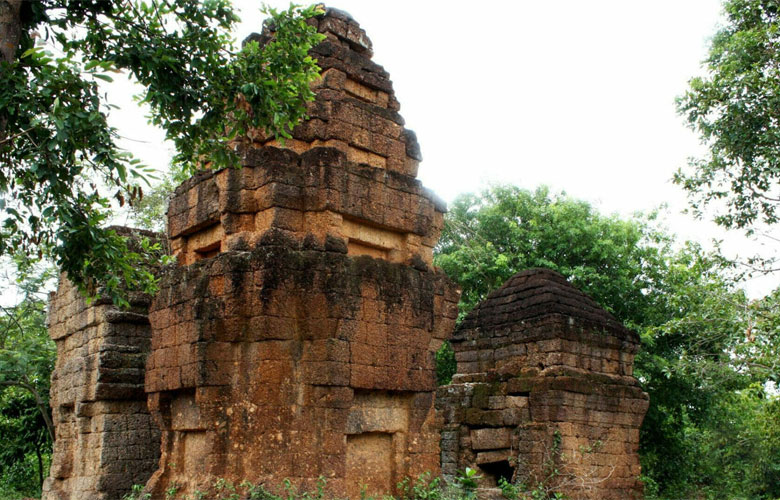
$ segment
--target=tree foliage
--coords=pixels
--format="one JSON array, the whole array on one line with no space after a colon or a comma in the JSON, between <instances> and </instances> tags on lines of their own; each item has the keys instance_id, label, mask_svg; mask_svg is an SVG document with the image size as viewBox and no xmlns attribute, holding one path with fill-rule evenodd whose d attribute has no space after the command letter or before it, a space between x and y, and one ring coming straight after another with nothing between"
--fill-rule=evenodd
<instances>
[{"instance_id":1,"label":"tree foliage","mask_svg":"<svg viewBox=\"0 0 780 500\"><path fill-rule=\"evenodd\" d=\"M143 198L129 208L130 225L135 228L147 230L165 234L167 230L167 211L170 198L175 190L176 186L187 179L184 175L173 171L163 175L153 187L145 193Z\"/></svg>"},{"instance_id":2,"label":"tree foliage","mask_svg":"<svg viewBox=\"0 0 780 500\"><path fill-rule=\"evenodd\" d=\"M153 289L153 276L139 270L139 254L128 251L126 238L103 227L113 204L136 203L143 195L141 183L151 172L117 145L117 131L108 125L109 105L98 84L116 73L126 73L144 87L143 101L149 105L151 122L162 127L177 149L175 163L186 172L206 164L216 168L237 165L236 147L252 129L263 129L281 138L289 137L291 129L305 114L305 104L314 97L308 85L320 72L307 51L323 37L305 19L319 12L315 7L268 12L275 35L262 47L251 41L239 50L233 44L230 33L238 19L228 0L197 2L182 0L120 1L0 0L0 46L4 48L0 69L0 255L22 252L30 256L49 252L69 278L87 292L95 293L99 282L107 282L105 292L121 303L122 289Z\"/></svg>"},{"instance_id":3,"label":"tree foliage","mask_svg":"<svg viewBox=\"0 0 780 500\"><path fill-rule=\"evenodd\" d=\"M778 205L780 201L780 29L778 13L780 3L775 0L727 0L724 5L728 23L713 36L708 58L704 64L707 74L690 80L688 91L678 99L678 111L687 118L690 126L699 133L708 150L705 157L692 160L689 171L678 171L674 180L689 193L694 208L700 216L705 205L714 203L716 210L715 221L723 226L733 228L750 228L757 223L775 224L779 219Z\"/></svg>"},{"instance_id":4,"label":"tree foliage","mask_svg":"<svg viewBox=\"0 0 780 500\"><path fill-rule=\"evenodd\" d=\"M3 445L0 449L0 498L27 498L40 496L42 484L48 472L52 447L52 442L45 424L32 396L26 392L12 389L0 390L0 434L4 438Z\"/></svg>"},{"instance_id":5,"label":"tree foliage","mask_svg":"<svg viewBox=\"0 0 780 500\"><path fill-rule=\"evenodd\" d=\"M18 278L17 293L22 298L16 305L8 306L0 305L0 388L14 387L29 393L33 398L52 440L54 436L54 430L50 419L48 402L50 377L54 365L55 355L54 345L49 337L46 322L46 304L43 291L45 283L52 278L53 272L49 267L39 270L31 269L29 263L21 263L20 267L27 270Z\"/></svg>"},{"instance_id":6,"label":"tree foliage","mask_svg":"<svg viewBox=\"0 0 780 500\"><path fill-rule=\"evenodd\" d=\"M560 272L612 313L631 324L644 322L644 289L652 285L646 270L659 258L659 249L644 240L651 239L659 246L667 245L663 234L650 232L648 226L601 215L587 203L560 195L552 195L547 187L531 192L512 186L496 186L478 195L468 194L458 197L449 209L443 233L436 250L436 264L462 286L461 314L465 313L515 273L532 267L546 267Z\"/></svg>"},{"instance_id":7,"label":"tree foliage","mask_svg":"<svg viewBox=\"0 0 780 500\"><path fill-rule=\"evenodd\" d=\"M0 433L3 437L3 444L0 448L0 497L7 495L18 497L38 495L44 478L47 474L48 462L54 437L49 402L50 379L55 359L55 347L48 334L46 323L45 285L52 277L51 268L38 269L23 261L19 263L22 270L16 286L18 301L14 306L0 305Z\"/></svg>"},{"instance_id":8,"label":"tree foliage","mask_svg":"<svg viewBox=\"0 0 780 500\"><path fill-rule=\"evenodd\" d=\"M708 412L708 425L689 428L688 438L693 449L699 451L696 474L691 479L700 486L707 498L724 498L723 492L728 492L731 498L766 498L775 499L780 497L780 425L780 398L769 394L762 384L753 384L747 388L722 395L712 406Z\"/></svg>"},{"instance_id":9,"label":"tree foliage","mask_svg":"<svg viewBox=\"0 0 780 500\"><path fill-rule=\"evenodd\" d=\"M755 444L750 454L736 451L743 445L725 424L741 417L739 413L749 406L756 417L753 427L743 429L745 436L756 437L761 415L773 412L778 401L769 394L759 399L750 389L780 378L780 362L776 356L780 341L780 291L758 301L750 301L739 286L726 261L692 243L679 244L649 217L626 220L601 214L585 202L553 194L543 187L533 192L501 185L479 194L457 197L445 219L445 229L434 261L463 288L461 308L462 315L518 271L539 266L555 269L641 335L642 348L635 364L635 374L650 397L650 407L640 434L640 452L649 492L665 498L688 498L707 485L712 498L728 498L750 490L754 498L773 498L774 469L780 463L778 442ZM734 472L720 483L707 476L717 464ZM730 450L717 460L710 453L718 443ZM438 355L453 370L451 353L444 349ZM763 424L780 432L780 422ZM747 473L760 465L763 475ZM443 382L449 374L436 373ZM747 490L748 476L753 483Z\"/></svg>"}]
</instances>

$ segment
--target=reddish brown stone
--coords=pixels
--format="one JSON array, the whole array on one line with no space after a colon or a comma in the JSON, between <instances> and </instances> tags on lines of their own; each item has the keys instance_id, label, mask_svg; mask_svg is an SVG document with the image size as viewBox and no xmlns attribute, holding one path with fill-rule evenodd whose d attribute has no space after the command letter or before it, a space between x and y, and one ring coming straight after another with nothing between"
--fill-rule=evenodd
<instances>
[{"instance_id":1,"label":"reddish brown stone","mask_svg":"<svg viewBox=\"0 0 780 500\"><path fill-rule=\"evenodd\" d=\"M318 98L310 107L312 119L293 131L293 138L282 145L258 133L259 143L241 145L244 169L202 173L177 188L169 209L169 235L181 267L167 272L150 314L154 334L145 379L153 415L163 431L161 465L147 486L155 499L175 484L182 495L208 489L216 478L280 485L285 477L301 488L313 485L321 474L333 494L358 498L362 482L370 495L392 493L398 480L425 470L438 474L439 423L433 410L435 383L434 352L455 324L458 295L452 283L431 267L433 249L443 225L444 206L414 178L420 150L413 133L404 130L387 72L371 61L370 43L353 19L332 9L314 24L329 37L313 51L325 72L314 88Z\"/></svg>"},{"instance_id":2,"label":"reddish brown stone","mask_svg":"<svg viewBox=\"0 0 780 500\"><path fill-rule=\"evenodd\" d=\"M150 297L131 293L129 311L116 308L109 300L100 298L89 304L76 288L62 275L57 291L50 295L48 322L49 332L56 344L57 358L51 384L51 404L56 437L49 476L44 483L43 498L49 500L84 498L103 500L114 500L129 492L133 485L145 483L157 466L160 453L160 431L152 421L146 403L144 388L144 365L150 346L151 330L147 316ZM125 228L113 228L124 235L133 236L139 233ZM151 232L142 236L157 238Z\"/></svg>"},{"instance_id":3,"label":"reddish brown stone","mask_svg":"<svg viewBox=\"0 0 780 500\"><path fill-rule=\"evenodd\" d=\"M639 345L638 335L626 329L588 297L574 288L559 274L548 270L539 269L521 272L491 294L464 319L452 338L458 367L453 383L438 389L436 407L445 423L441 443L442 472L448 477L468 466L482 471L481 485L486 496L500 477L522 481L532 487L542 482L574 499L641 498L642 487L639 481L638 430L648 406L648 398L631 374L633 359ZM550 479L550 464L559 472Z\"/></svg>"}]
</instances>

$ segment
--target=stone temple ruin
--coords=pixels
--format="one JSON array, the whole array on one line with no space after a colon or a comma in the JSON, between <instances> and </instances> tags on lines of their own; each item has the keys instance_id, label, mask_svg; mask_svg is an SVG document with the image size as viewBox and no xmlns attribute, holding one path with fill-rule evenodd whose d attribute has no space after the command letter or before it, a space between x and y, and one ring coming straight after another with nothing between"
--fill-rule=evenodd
<instances>
[{"instance_id":1,"label":"stone temple ruin","mask_svg":"<svg viewBox=\"0 0 780 500\"><path fill-rule=\"evenodd\" d=\"M568 493L571 498L625 499L641 497L640 470L638 456L639 428L648 406L648 398L632 375L633 360L639 346L638 334L626 329L588 297L570 285L560 274L542 268L518 273L469 313L458 327L451 341L456 354L458 368L451 384L438 389L436 407L444 418L441 446L442 473L451 476L469 466L481 472L483 488L495 487L500 477Z\"/></svg>"},{"instance_id":2,"label":"stone temple ruin","mask_svg":"<svg viewBox=\"0 0 780 500\"><path fill-rule=\"evenodd\" d=\"M149 352L152 333L148 319L149 296L136 295L130 296L131 308L119 310L109 300L99 299L89 305L74 286L62 277L57 291L51 295L48 314L49 332L57 347L57 359L51 385L51 405L56 434L49 477L44 486L44 498L57 499L105 498L118 499L135 484L143 484L157 467L160 455L160 430L150 418L144 386L145 361Z\"/></svg>"},{"instance_id":3,"label":"stone temple ruin","mask_svg":"<svg viewBox=\"0 0 780 500\"><path fill-rule=\"evenodd\" d=\"M241 151L243 169L202 172L176 188L168 210L168 242L179 264L163 272L160 290L154 298L137 298L131 311L121 311L102 301L87 305L64 279L50 302L50 330L59 352L51 390L57 436L51 473L44 489L44 499L118 499L133 484L143 484L156 500L172 490L179 496L208 490L215 480L263 482L273 488L288 478L296 487L312 489L323 476L329 492L340 497L393 494L398 481L424 473L451 475L465 467L479 468L486 496L500 477L540 478L551 450L557 463L586 474L588 484L558 485L581 498L624 498L641 490L637 452L638 430L648 402L630 373L638 338L556 274L544 270L520 273L470 314L454 334L459 371L451 385L436 389L434 354L454 330L459 295L455 286L431 262L443 224L444 205L415 178L421 155L414 133L405 129L387 72L372 61L371 41L349 15L332 9L312 22L328 37L312 51L322 69L309 117L283 145L259 132Z\"/></svg>"}]
</instances>

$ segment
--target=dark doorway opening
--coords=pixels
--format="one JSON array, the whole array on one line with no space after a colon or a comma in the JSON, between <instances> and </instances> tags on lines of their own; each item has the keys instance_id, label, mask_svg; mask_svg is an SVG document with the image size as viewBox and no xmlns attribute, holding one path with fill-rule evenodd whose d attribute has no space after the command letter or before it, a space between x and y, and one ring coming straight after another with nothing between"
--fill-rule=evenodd
<instances>
[{"instance_id":1,"label":"dark doorway opening","mask_svg":"<svg viewBox=\"0 0 780 500\"><path fill-rule=\"evenodd\" d=\"M483 473L484 481L490 486L498 486L499 481L502 477L507 482L511 483L513 479L515 468L510 464L508 460L502 460L502 461L480 464L479 467Z\"/></svg>"}]
</instances>

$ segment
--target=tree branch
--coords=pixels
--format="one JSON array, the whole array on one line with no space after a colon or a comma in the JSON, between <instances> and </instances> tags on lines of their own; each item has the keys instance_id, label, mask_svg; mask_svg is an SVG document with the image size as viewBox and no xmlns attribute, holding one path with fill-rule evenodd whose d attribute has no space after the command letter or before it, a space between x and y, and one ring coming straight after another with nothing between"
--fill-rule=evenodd
<instances>
[{"instance_id":1,"label":"tree branch","mask_svg":"<svg viewBox=\"0 0 780 500\"><path fill-rule=\"evenodd\" d=\"M3 138L4 139L0 140L0 145L4 144L13 140L21 136L26 135L36 127L31 127L15 134L11 136Z\"/></svg>"},{"instance_id":2,"label":"tree branch","mask_svg":"<svg viewBox=\"0 0 780 500\"><path fill-rule=\"evenodd\" d=\"M0 380L0 386L23 388L31 393L35 399L36 405L43 419L52 442L55 442L55 435L53 423L48 412L48 405L42 398L33 384L25 380ZM27 378L24 374L23 378Z\"/></svg>"}]
</instances>

